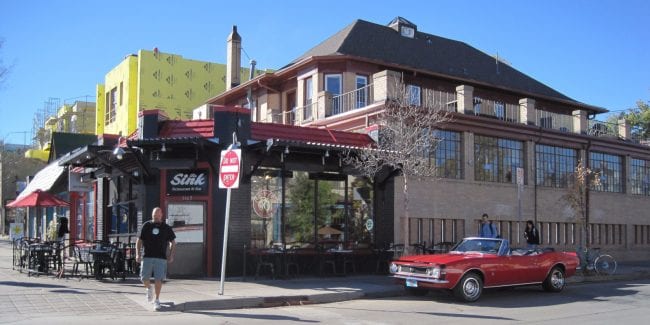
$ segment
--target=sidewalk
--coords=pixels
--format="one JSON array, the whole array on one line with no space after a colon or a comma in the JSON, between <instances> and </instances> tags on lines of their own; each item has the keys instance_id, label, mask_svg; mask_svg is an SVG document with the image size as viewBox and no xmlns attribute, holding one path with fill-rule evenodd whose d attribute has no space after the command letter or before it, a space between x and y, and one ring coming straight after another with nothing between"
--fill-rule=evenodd
<instances>
[{"instance_id":1,"label":"sidewalk","mask_svg":"<svg viewBox=\"0 0 650 325\"><path fill-rule=\"evenodd\" d=\"M403 286L394 284L392 279L385 275L365 275L359 276L312 278L302 278L283 280L268 280L248 278L244 281L240 278L226 278L223 295L218 295L220 282L218 278L188 279L170 279L164 284L161 296L162 311L210 310L267 307L293 305L325 303L363 298L374 298L404 295ZM57 279L51 276L29 277L11 269L11 257L7 242L0 241L0 263L2 267L0 274L0 284L10 283L13 287L5 287L18 293L40 294L45 296L47 287L60 287L58 291L66 290L84 293L87 299L96 295L106 297L107 292L114 295L117 302L119 296L128 298L120 303L123 309L125 302L131 309L140 306L146 310L151 310L152 306L145 301L144 289L137 278L131 277L125 281L111 280L98 281L91 279L78 280L77 278ZM586 276L578 275L567 279L568 285L585 282L650 279L650 261L619 264L616 274L611 276ZM136 304L128 304L129 300Z\"/></svg>"}]
</instances>

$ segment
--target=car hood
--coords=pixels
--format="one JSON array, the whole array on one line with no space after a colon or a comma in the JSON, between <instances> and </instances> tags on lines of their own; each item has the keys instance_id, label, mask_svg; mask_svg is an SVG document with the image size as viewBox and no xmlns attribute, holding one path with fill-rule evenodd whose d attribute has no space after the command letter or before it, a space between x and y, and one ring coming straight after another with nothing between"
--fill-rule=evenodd
<instances>
[{"instance_id":1,"label":"car hood","mask_svg":"<svg viewBox=\"0 0 650 325\"><path fill-rule=\"evenodd\" d=\"M395 262L414 264L448 264L459 261L464 260L471 258L482 257L487 256L487 254L475 253L449 253L447 254L421 255L414 255L404 256L395 261Z\"/></svg>"}]
</instances>

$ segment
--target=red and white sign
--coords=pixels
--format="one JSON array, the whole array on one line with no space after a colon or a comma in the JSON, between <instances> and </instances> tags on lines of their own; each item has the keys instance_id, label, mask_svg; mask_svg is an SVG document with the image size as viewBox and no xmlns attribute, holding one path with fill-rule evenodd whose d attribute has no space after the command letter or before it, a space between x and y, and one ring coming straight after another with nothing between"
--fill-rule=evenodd
<instances>
[{"instance_id":1,"label":"red and white sign","mask_svg":"<svg viewBox=\"0 0 650 325\"><path fill-rule=\"evenodd\" d=\"M230 150L223 150L221 153L221 160L219 174L219 188L225 188L227 189L238 188L239 184L240 167L241 157L241 149L232 149Z\"/></svg>"}]
</instances>

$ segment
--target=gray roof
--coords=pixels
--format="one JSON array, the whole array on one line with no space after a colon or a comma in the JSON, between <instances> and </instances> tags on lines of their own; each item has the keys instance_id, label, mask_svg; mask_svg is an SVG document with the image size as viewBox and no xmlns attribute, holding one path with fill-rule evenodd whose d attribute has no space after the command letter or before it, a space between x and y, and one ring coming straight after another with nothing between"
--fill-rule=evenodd
<instances>
[{"instance_id":1,"label":"gray roof","mask_svg":"<svg viewBox=\"0 0 650 325\"><path fill-rule=\"evenodd\" d=\"M288 65L292 65L306 58L314 56L346 55L369 59L390 64L394 64L465 80L475 81L526 93L579 103L504 63L500 62L497 70L495 58L463 42L453 40L417 31L413 39L401 36L398 32L389 27L361 20L357 20L308 51Z\"/></svg>"}]
</instances>

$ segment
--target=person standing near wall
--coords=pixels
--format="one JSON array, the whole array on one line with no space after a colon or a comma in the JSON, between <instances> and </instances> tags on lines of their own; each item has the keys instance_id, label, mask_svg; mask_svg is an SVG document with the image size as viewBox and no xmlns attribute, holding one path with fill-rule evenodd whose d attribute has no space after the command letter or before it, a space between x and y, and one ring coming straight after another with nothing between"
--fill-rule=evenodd
<instances>
[{"instance_id":1,"label":"person standing near wall","mask_svg":"<svg viewBox=\"0 0 650 325\"><path fill-rule=\"evenodd\" d=\"M488 214L484 213L482 216L482 222L479 229L479 237L486 238L497 238L498 236L498 232L496 226L489 219L489 218Z\"/></svg>"},{"instance_id":2,"label":"person standing near wall","mask_svg":"<svg viewBox=\"0 0 650 325\"><path fill-rule=\"evenodd\" d=\"M539 244L539 235L537 230L532 220L528 220L526 224L526 228L524 232L524 238L526 239L527 243L527 247L530 249L536 249Z\"/></svg>"},{"instance_id":3,"label":"person standing near wall","mask_svg":"<svg viewBox=\"0 0 650 325\"><path fill-rule=\"evenodd\" d=\"M152 212L152 220L145 222L142 227L136 243L136 262L141 263L141 279L146 289L146 297L148 302L153 302L153 307L156 312L161 309L159 298L163 280L166 276L167 264L174 261L175 248L176 244L175 239L176 237L171 227L166 224L163 220L163 215L161 207L155 207ZM150 279L153 274L154 281L155 295L155 301L154 299L150 284ZM142 254L142 249L144 245L144 257Z\"/></svg>"}]
</instances>

